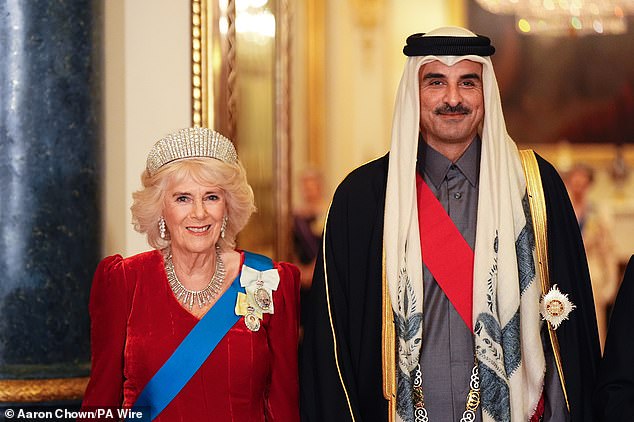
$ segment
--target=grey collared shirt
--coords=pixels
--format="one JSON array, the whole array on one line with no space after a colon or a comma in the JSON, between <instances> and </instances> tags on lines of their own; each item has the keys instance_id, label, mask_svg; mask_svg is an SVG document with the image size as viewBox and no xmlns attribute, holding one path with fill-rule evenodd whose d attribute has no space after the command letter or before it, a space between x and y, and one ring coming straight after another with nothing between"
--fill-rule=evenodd
<instances>
[{"instance_id":1,"label":"grey collared shirt","mask_svg":"<svg viewBox=\"0 0 634 422\"><path fill-rule=\"evenodd\" d=\"M428 268L423 263L424 303L423 342L421 357L425 405L431 422L459 421L465 409L466 399L469 389L469 382L474 362L474 345L473 334L437 283ZM474 249L477 214L479 170L481 145L480 139L476 138L458 160L454 163L421 141L419 149L418 171L448 214L470 247ZM549 342L544 341L547 366L545 384L545 405L544 422L568 422L569 418ZM481 408L477 409L476 421L481 421Z\"/></svg>"},{"instance_id":2,"label":"grey collared shirt","mask_svg":"<svg viewBox=\"0 0 634 422\"><path fill-rule=\"evenodd\" d=\"M424 299L423 343L421 357L424 401L430 421L459 421L465 409L467 395L469 391L469 382L474 362L474 345L473 334L456 310L425 265L423 265ZM419 172L471 248L474 248L477 211L480 150L480 139L475 139L459 159L454 163L421 141L419 152ZM475 420L481 421L480 409Z\"/></svg>"}]
</instances>

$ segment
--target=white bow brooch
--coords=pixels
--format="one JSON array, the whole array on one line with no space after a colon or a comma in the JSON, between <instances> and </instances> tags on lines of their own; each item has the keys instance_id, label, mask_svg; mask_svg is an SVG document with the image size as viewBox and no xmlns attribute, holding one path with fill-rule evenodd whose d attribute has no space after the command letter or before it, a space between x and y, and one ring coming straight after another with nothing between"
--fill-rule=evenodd
<instances>
[{"instance_id":1,"label":"white bow brooch","mask_svg":"<svg viewBox=\"0 0 634 422\"><path fill-rule=\"evenodd\" d=\"M272 269L263 271L259 271L243 264L240 280L240 285L245 288L246 294L242 293L238 293L238 297L235 309L236 315L244 315L245 324L251 331L258 331L260 327L260 322L264 313L274 314L274 309L272 291L277 290L280 279L277 269Z\"/></svg>"}]
</instances>

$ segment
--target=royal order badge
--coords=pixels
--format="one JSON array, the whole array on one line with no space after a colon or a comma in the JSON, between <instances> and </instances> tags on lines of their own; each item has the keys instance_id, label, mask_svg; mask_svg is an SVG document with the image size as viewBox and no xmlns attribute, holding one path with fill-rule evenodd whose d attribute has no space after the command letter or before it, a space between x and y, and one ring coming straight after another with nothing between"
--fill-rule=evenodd
<instances>
[{"instance_id":1,"label":"royal order badge","mask_svg":"<svg viewBox=\"0 0 634 422\"><path fill-rule=\"evenodd\" d=\"M244 315L245 325L252 331L258 331L260 327L260 323L264 313L274 314L272 291L276 291L280 280L277 269L261 271L256 270L243 264L240 280L240 285L245 288L246 294L239 293L235 311L237 315Z\"/></svg>"},{"instance_id":2,"label":"royal order badge","mask_svg":"<svg viewBox=\"0 0 634 422\"><path fill-rule=\"evenodd\" d=\"M547 294L543 296L540 305L540 310L543 320L548 321L555 330L559 327L564 320L567 320L569 315L576 307L569 299L567 294L562 293L555 283Z\"/></svg>"}]
</instances>

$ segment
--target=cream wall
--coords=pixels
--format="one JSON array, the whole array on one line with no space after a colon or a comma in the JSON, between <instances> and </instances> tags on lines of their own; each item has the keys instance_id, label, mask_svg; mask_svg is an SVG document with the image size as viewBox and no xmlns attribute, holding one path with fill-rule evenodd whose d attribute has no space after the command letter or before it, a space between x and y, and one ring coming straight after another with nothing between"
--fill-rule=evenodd
<instances>
[{"instance_id":1,"label":"cream wall","mask_svg":"<svg viewBox=\"0 0 634 422\"><path fill-rule=\"evenodd\" d=\"M173 130L190 125L190 0L106 0L105 5L105 181L103 203L104 254L130 255L148 249L145 238L132 229L129 210L132 193L140 187L139 177L148 151L155 140ZM441 25L462 23L462 0L384 0L384 11L374 27L363 29L358 23L354 0L327 0L325 37L326 57L324 68L326 78L325 107L325 156L326 195L330 197L335 187L350 170L385 153L388 149L394 98L405 58L401 51L405 36L415 32L424 32ZM298 174L306 164L306 95L305 40L306 14L303 1L296 1L292 8L291 61L293 65L292 84L292 141L294 174ZM634 223L634 204L629 187L634 178L631 174L626 188L611 195L623 230L616 230L619 255L623 260L633 251L630 233ZM599 177L595 192L601 192L605 201L609 179ZM633 166L631 148L628 153L628 165ZM554 149L550 160L558 162ZM293 197L300 197L296 189ZM539 151L548 156L550 151Z\"/></svg>"},{"instance_id":2,"label":"cream wall","mask_svg":"<svg viewBox=\"0 0 634 422\"><path fill-rule=\"evenodd\" d=\"M146 156L153 143L165 134L191 124L190 53L190 18L191 8L189 0L106 0L105 5L105 112L104 120L105 140L104 223L104 255L119 253L125 256L149 249L145 239L132 229L129 209L132 193L140 187L140 175L144 168Z\"/></svg>"},{"instance_id":3,"label":"cream wall","mask_svg":"<svg viewBox=\"0 0 634 422\"><path fill-rule=\"evenodd\" d=\"M332 192L345 175L358 166L386 153L389 147L394 99L405 60L402 50L406 36L416 32L426 32L438 26L462 24L461 1L411 0L385 0L382 14L374 27L364 28L358 22L359 10L353 6L364 2L329 0L327 4L326 33L326 154L325 173L328 192Z\"/></svg>"},{"instance_id":4,"label":"cream wall","mask_svg":"<svg viewBox=\"0 0 634 422\"><path fill-rule=\"evenodd\" d=\"M190 99L190 0L106 0L105 5L105 181L103 205L104 255L118 253L126 256L148 249L145 238L132 229L129 210L132 193L140 187L139 177L148 151L157 139L169 132L191 124ZM326 128L324 173L327 177L327 195L350 170L367 161L385 153L389 145L389 135L394 97L404 59L400 52L405 35L457 21L453 10L461 1L423 0L384 0L384 12L376 27L362 32L355 21L357 15L352 0L328 0L326 4ZM306 17L303 0L292 3L293 29L291 59L295 67L291 86L294 103L292 117L293 162L297 170L305 165L306 145L305 105L306 81L302 59L305 37L301 32Z\"/></svg>"},{"instance_id":5,"label":"cream wall","mask_svg":"<svg viewBox=\"0 0 634 422\"><path fill-rule=\"evenodd\" d=\"M145 239L131 228L129 209L132 193L140 187L139 177L148 151L155 140L173 130L190 125L190 0L106 0L105 5L105 181L103 203L104 254L130 255L148 249ZM355 0L326 0L325 59L324 70L326 79L325 106L325 158L326 194L329 198L337 185L350 170L385 153L388 149L394 98L405 58L401 51L405 36L415 32L424 32L441 25L463 24L462 0L383 0L384 11L374 27L364 29L359 26ZM304 1L298 0L292 4L291 61L293 65L292 84L292 144L294 175L306 166L306 95L308 83L305 64L306 14ZM630 232L634 226L634 205L631 187L634 177L630 175L626 187L607 196L610 179L603 170L593 193L603 199L612 198L617 218L616 238L619 258L624 259L634 252ZM541 151L554 162L558 161L557 151ZM628 165L634 168L632 150L628 149ZM578 155L590 149L579 148ZM294 189L294 198L300 197Z\"/></svg>"}]
</instances>

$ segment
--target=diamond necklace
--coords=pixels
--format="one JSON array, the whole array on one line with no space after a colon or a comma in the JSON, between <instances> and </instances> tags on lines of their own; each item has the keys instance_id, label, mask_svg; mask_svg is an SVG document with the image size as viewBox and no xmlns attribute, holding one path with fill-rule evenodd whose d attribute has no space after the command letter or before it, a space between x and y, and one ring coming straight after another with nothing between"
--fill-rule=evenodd
<instances>
[{"instance_id":1,"label":"diamond necklace","mask_svg":"<svg viewBox=\"0 0 634 422\"><path fill-rule=\"evenodd\" d=\"M476 411L480 403L480 385L478 365L477 360L475 360L470 379L470 390L467 396L465 410L459 422L471 422L475 421ZM422 390L422 373L420 363L416 366L413 384L413 390L414 412L415 422L428 422L429 418L424 403L424 396Z\"/></svg>"},{"instance_id":2,"label":"diamond necklace","mask_svg":"<svg viewBox=\"0 0 634 422\"><path fill-rule=\"evenodd\" d=\"M181 283L176 274L173 263L171 252L167 254L164 261L164 265L168 281L175 296L178 301L189 307L190 312L195 302L199 308L201 308L216 298L221 291L225 276L225 270L224 263L221 257L219 247L216 247L216 264L213 276L207 286L201 290L192 290L188 289Z\"/></svg>"}]
</instances>

